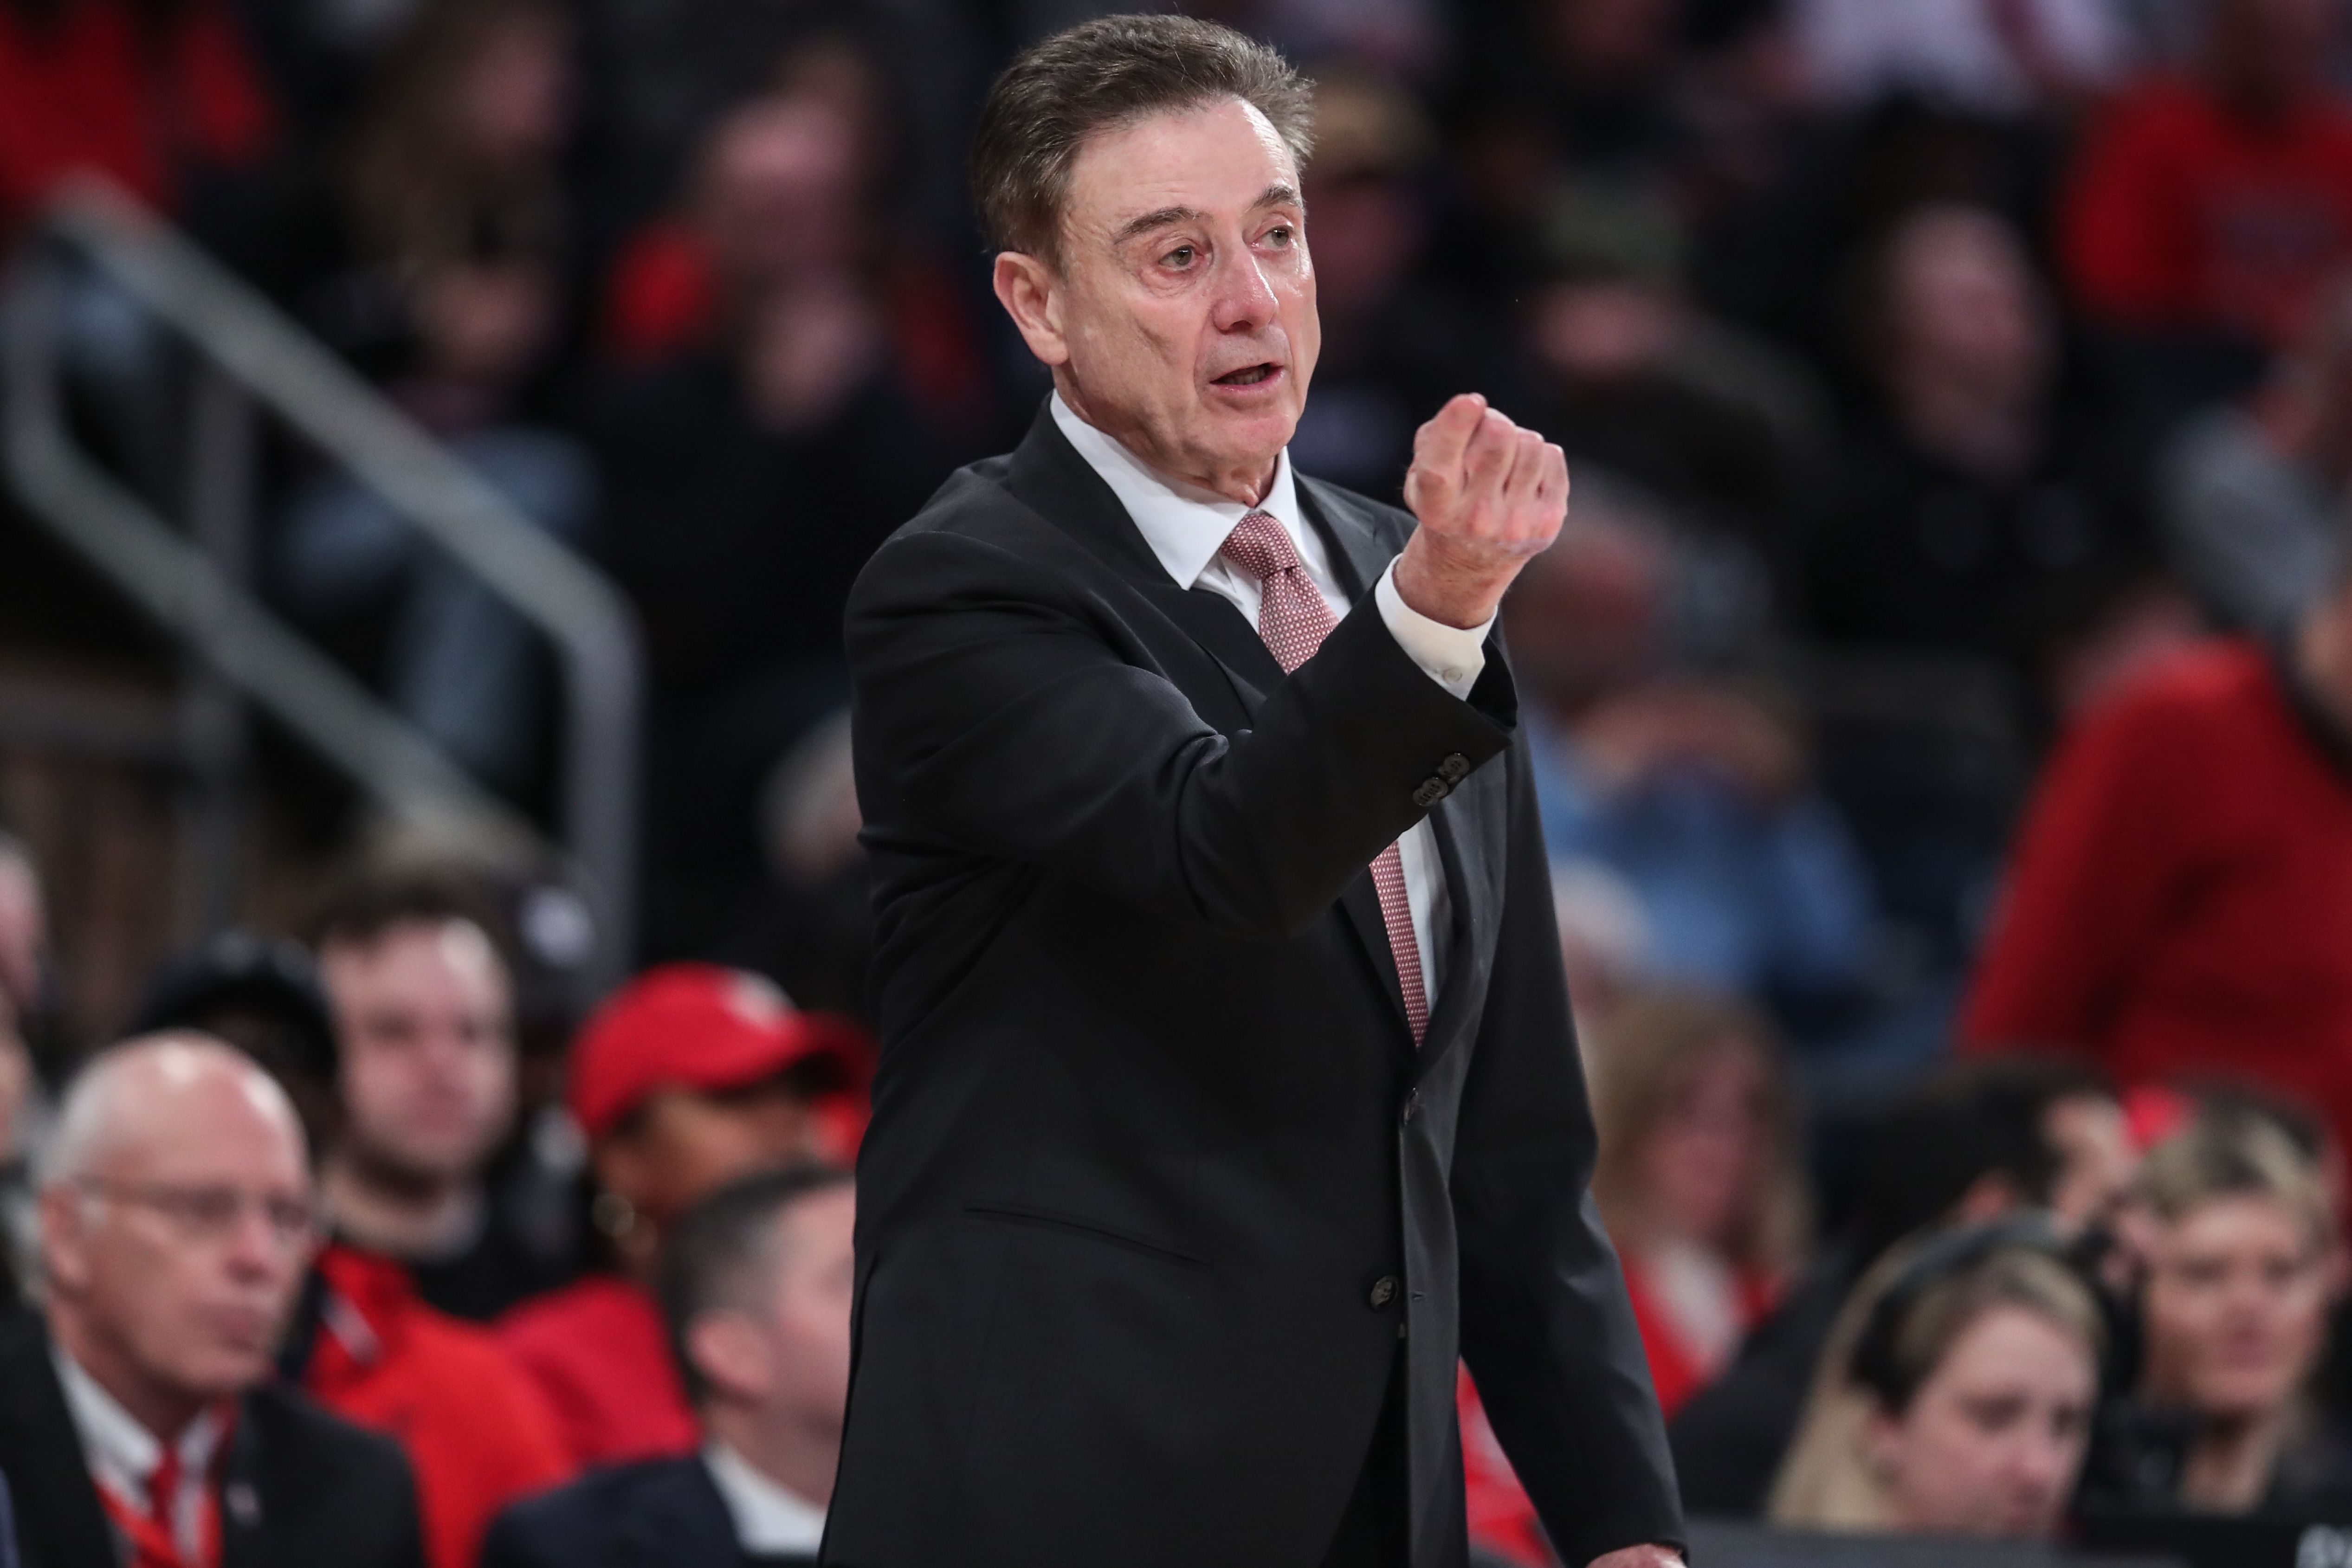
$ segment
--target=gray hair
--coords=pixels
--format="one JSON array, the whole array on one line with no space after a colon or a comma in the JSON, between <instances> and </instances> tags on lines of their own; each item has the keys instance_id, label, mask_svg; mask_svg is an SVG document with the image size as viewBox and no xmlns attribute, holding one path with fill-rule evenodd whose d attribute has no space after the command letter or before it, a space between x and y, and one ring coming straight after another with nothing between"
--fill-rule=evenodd
<instances>
[{"instance_id":1,"label":"gray hair","mask_svg":"<svg viewBox=\"0 0 2352 1568\"><path fill-rule=\"evenodd\" d=\"M1022 53L995 82L983 107L972 153L972 193L992 246L1033 255L1058 267L1060 234L1073 165L1087 139L1100 131L1123 127L1150 115L1238 98L1263 114L1302 170L1313 148L1311 84L1272 49L1227 26L1175 15L1124 15L1098 18L1046 38Z\"/></svg>"},{"instance_id":2,"label":"gray hair","mask_svg":"<svg viewBox=\"0 0 2352 1568\"><path fill-rule=\"evenodd\" d=\"M39 1185L45 1187L89 1176L100 1162L118 1122L120 1096L127 1082L143 1070L156 1071L176 1082L190 1082L209 1069L226 1070L238 1078L246 1094L267 1113L279 1118L301 1140L300 1123L291 1103L278 1084L242 1052L216 1038L194 1030L173 1030L126 1040L95 1053L84 1062L65 1088L55 1123L38 1160Z\"/></svg>"}]
</instances>

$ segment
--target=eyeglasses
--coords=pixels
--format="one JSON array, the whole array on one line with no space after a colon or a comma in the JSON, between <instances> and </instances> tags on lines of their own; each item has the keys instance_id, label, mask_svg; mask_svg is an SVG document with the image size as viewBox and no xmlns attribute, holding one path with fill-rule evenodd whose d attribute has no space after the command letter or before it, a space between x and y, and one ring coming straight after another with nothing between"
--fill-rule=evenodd
<instances>
[{"instance_id":1,"label":"eyeglasses","mask_svg":"<svg viewBox=\"0 0 2352 1568\"><path fill-rule=\"evenodd\" d=\"M274 1243L289 1251L310 1246L322 1229L322 1216L311 1198L249 1194L231 1186L108 1182L95 1178L79 1178L75 1184L96 1197L145 1208L161 1216L174 1229L192 1241L220 1244L236 1236L249 1210L259 1209Z\"/></svg>"}]
</instances>

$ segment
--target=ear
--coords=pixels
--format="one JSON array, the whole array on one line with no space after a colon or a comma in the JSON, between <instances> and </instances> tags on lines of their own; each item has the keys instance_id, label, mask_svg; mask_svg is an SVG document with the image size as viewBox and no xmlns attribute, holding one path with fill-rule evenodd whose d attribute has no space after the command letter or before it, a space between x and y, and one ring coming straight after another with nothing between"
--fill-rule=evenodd
<instances>
[{"instance_id":1,"label":"ear","mask_svg":"<svg viewBox=\"0 0 2352 1568\"><path fill-rule=\"evenodd\" d=\"M774 1364L768 1343L754 1322L743 1313L724 1310L706 1312L690 1322L683 1340L686 1355L701 1377L719 1392L742 1402L754 1403L765 1398L774 1381Z\"/></svg>"},{"instance_id":2,"label":"ear","mask_svg":"<svg viewBox=\"0 0 2352 1568\"><path fill-rule=\"evenodd\" d=\"M68 1184L55 1184L45 1188L39 1197L38 1214L43 1270L52 1285L72 1291L85 1288L89 1279L89 1270L85 1243L88 1213L82 1194Z\"/></svg>"},{"instance_id":3,"label":"ear","mask_svg":"<svg viewBox=\"0 0 2352 1568\"><path fill-rule=\"evenodd\" d=\"M1019 252L1004 251L996 255L992 276L993 290L1035 358L1052 369L1067 362L1070 353L1061 328L1061 291L1065 284L1055 269L1041 258Z\"/></svg>"}]
</instances>

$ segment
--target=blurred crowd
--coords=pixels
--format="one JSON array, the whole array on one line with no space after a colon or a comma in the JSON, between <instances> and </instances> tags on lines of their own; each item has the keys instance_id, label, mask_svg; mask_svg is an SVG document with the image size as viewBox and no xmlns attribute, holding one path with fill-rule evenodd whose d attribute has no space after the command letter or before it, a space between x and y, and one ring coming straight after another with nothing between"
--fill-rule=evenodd
<instances>
[{"instance_id":1,"label":"blurred crowd","mask_svg":"<svg viewBox=\"0 0 2352 1568\"><path fill-rule=\"evenodd\" d=\"M2339 0L1206 0L1192 8L1274 40L1316 78L1318 151L1306 176L1324 349L1294 454L1306 471L1393 500L1419 421L1473 389L1569 451L1572 515L1505 608L1602 1153L1593 1192L1621 1250L1691 1511L1790 1527L2179 1542L2178 1517L2352 1522L2352 1341L2340 1334L2352 1042L2352 8ZM961 181L970 122L992 73L1019 46L1098 10L1068 0L0 0L0 243L74 176L99 173L171 216L565 545L608 571L640 617L649 667L639 977L567 1009L512 886L456 867L372 859L321 887L302 929L220 936L152 977L135 1017L65 1020L36 843L0 839L0 1102L14 1164L5 1227L30 1305L0 1335L0 1464L35 1562L79 1564L110 1531L184 1568L223 1531L334 1530L334 1511L406 1512L432 1566L794 1561L821 1531L847 1367L849 1179L873 1047L861 1021L868 924L838 628L859 565L956 465L1017 441L1047 385L995 306ZM261 591L472 772L531 812L550 810L550 672L522 623L352 478L288 448L264 474ZM0 645L136 651L119 612L0 500ZM1498 1562L1549 1561L1465 1376L1460 1396L1474 1532ZM136 417L99 424L126 484L179 483ZM299 768L277 788L338 823L353 809ZM325 1430L288 1387L405 1450ZM82 1453L96 1491L55 1483Z\"/></svg>"}]
</instances>

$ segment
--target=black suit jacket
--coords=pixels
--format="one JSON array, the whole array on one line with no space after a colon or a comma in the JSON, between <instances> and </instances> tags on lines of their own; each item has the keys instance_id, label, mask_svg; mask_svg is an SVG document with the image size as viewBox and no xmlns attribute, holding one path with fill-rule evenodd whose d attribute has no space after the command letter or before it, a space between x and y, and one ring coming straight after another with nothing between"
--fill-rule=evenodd
<instances>
[{"instance_id":1,"label":"black suit jacket","mask_svg":"<svg viewBox=\"0 0 2352 1568\"><path fill-rule=\"evenodd\" d=\"M225 1462L221 1490L223 1568L423 1568L420 1530L410 1466L394 1441L330 1416L296 1390L272 1385L257 1388L242 1399ZM114 1533L82 1460L79 1443L51 1361L47 1332L34 1311L12 1305L0 1319L0 1468L14 1499L24 1568L120 1568Z\"/></svg>"},{"instance_id":2,"label":"black suit jacket","mask_svg":"<svg viewBox=\"0 0 2352 1568\"><path fill-rule=\"evenodd\" d=\"M877 992L885 1049L861 1160L854 1380L824 1561L839 1568L1314 1566L1333 1537L1402 1355L1413 1568L1456 1568L1465 1555L1454 1391L1457 1354L1467 1357L1497 1430L1568 1560L1680 1534L1670 1463L1616 1260L1584 1193L1594 1153L1512 681L1498 644L1468 702L1453 698L1396 644L1370 590L1412 528L1408 516L1306 478L1298 490L1357 607L1288 678L1229 601L1173 585L1108 487L1043 413L1015 453L961 471L867 565L847 613L858 785L877 883ZM1445 981L1416 1051L1367 866L1424 813L1431 815L1454 904Z\"/></svg>"},{"instance_id":3,"label":"black suit jacket","mask_svg":"<svg viewBox=\"0 0 2352 1568\"><path fill-rule=\"evenodd\" d=\"M746 1568L751 1561L738 1544L731 1518L701 1458L689 1455L600 1469L553 1491L514 1504L501 1514L487 1538L478 1568Z\"/></svg>"}]
</instances>

